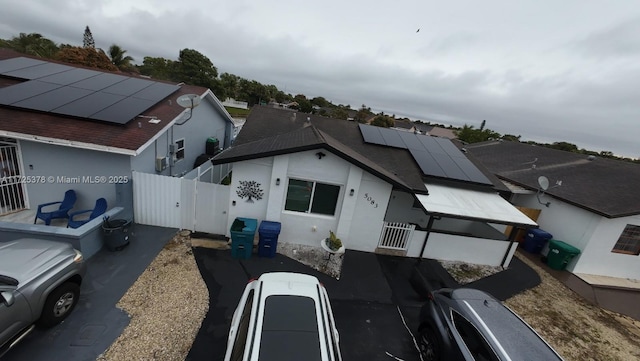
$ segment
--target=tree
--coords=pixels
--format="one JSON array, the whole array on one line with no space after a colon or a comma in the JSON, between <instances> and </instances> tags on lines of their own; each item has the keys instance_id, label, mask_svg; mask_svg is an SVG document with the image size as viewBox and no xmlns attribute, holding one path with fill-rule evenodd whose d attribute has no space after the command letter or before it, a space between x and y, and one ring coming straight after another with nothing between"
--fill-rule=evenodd
<instances>
[{"instance_id":1,"label":"tree","mask_svg":"<svg viewBox=\"0 0 640 361\"><path fill-rule=\"evenodd\" d=\"M502 136L501 139L509 141L514 141L519 142L521 138L521 135L515 136L516 135L506 134Z\"/></svg>"},{"instance_id":2,"label":"tree","mask_svg":"<svg viewBox=\"0 0 640 361\"><path fill-rule=\"evenodd\" d=\"M334 118L338 119L347 120L349 115L347 110L341 107L337 107L333 109L331 113L331 117Z\"/></svg>"},{"instance_id":3,"label":"tree","mask_svg":"<svg viewBox=\"0 0 640 361\"><path fill-rule=\"evenodd\" d=\"M56 54L55 59L65 62L74 64L78 64L90 67L113 71L117 71L119 69L114 65L113 65L107 55L102 51L97 51L91 48L71 47L65 46Z\"/></svg>"},{"instance_id":4,"label":"tree","mask_svg":"<svg viewBox=\"0 0 640 361\"><path fill-rule=\"evenodd\" d=\"M83 40L83 46L84 48L88 48L95 49L95 43L91 32L89 28L89 26L86 26L84 33Z\"/></svg>"},{"instance_id":5,"label":"tree","mask_svg":"<svg viewBox=\"0 0 640 361\"><path fill-rule=\"evenodd\" d=\"M371 123L371 125L375 126L388 128L394 126L394 120L390 117L386 115L380 115L376 116Z\"/></svg>"},{"instance_id":6,"label":"tree","mask_svg":"<svg viewBox=\"0 0 640 361\"><path fill-rule=\"evenodd\" d=\"M119 69L122 71L130 71L135 67L131 63L134 59L130 56L125 56L126 50L122 49L119 45L114 44L109 47L108 54L112 63Z\"/></svg>"},{"instance_id":7,"label":"tree","mask_svg":"<svg viewBox=\"0 0 640 361\"><path fill-rule=\"evenodd\" d=\"M456 134L459 140L468 143L474 143L481 142L493 139L500 139L501 135L498 133L489 129L480 130L466 124L461 129L454 131Z\"/></svg>"},{"instance_id":8,"label":"tree","mask_svg":"<svg viewBox=\"0 0 640 361\"><path fill-rule=\"evenodd\" d=\"M180 51L178 62L176 65L175 71L172 75L172 81L184 82L188 84L201 86L211 88L213 80L217 78L218 74L217 68L213 64L211 60L196 50L190 49L184 49Z\"/></svg>"},{"instance_id":9,"label":"tree","mask_svg":"<svg viewBox=\"0 0 640 361\"><path fill-rule=\"evenodd\" d=\"M305 95L301 94L298 94L294 96L293 100L298 103L298 108L301 112L308 113L312 113L313 109L311 102L307 99Z\"/></svg>"},{"instance_id":10,"label":"tree","mask_svg":"<svg viewBox=\"0 0 640 361\"><path fill-rule=\"evenodd\" d=\"M315 105L319 107L326 107L330 105L330 102L328 101L323 97L314 97L311 101L312 105Z\"/></svg>"},{"instance_id":11,"label":"tree","mask_svg":"<svg viewBox=\"0 0 640 361\"><path fill-rule=\"evenodd\" d=\"M364 104L362 104L362 106L356 113L353 119L359 123L365 123L368 118L372 115L371 109Z\"/></svg>"},{"instance_id":12,"label":"tree","mask_svg":"<svg viewBox=\"0 0 640 361\"><path fill-rule=\"evenodd\" d=\"M566 151L573 152L579 152L578 147L574 144L566 142L562 141L564 142L555 142L547 146L549 147L549 148Z\"/></svg>"},{"instance_id":13,"label":"tree","mask_svg":"<svg viewBox=\"0 0 640 361\"><path fill-rule=\"evenodd\" d=\"M60 48L52 41L37 33L32 33L28 34L24 33L20 33L18 37L14 37L10 40L3 40L0 45L14 50L23 53L34 56L45 58L53 58Z\"/></svg>"},{"instance_id":14,"label":"tree","mask_svg":"<svg viewBox=\"0 0 640 361\"><path fill-rule=\"evenodd\" d=\"M483 131L486 125L486 120L483 120L480 127L480 131Z\"/></svg>"},{"instance_id":15,"label":"tree","mask_svg":"<svg viewBox=\"0 0 640 361\"><path fill-rule=\"evenodd\" d=\"M144 57L142 65L138 66L138 70L139 70L141 74L157 79L164 80L171 80L171 75L175 66L176 62L172 60L159 57Z\"/></svg>"}]
</instances>

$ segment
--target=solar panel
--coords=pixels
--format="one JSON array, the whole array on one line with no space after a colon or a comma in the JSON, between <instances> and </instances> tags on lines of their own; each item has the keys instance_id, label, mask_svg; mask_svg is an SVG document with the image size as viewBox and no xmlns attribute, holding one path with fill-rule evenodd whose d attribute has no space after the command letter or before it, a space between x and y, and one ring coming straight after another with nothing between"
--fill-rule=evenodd
<instances>
[{"instance_id":1,"label":"solar panel","mask_svg":"<svg viewBox=\"0 0 640 361\"><path fill-rule=\"evenodd\" d=\"M43 111L50 111L63 105L74 101L90 94L92 91L69 87L61 87L51 91L34 96L12 104L14 106Z\"/></svg>"},{"instance_id":2,"label":"solar panel","mask_svg":"<svg viewBox=\"0 0 640 361\"><path fill-rule=\"evenodd\" d=\"M418 135L415 134L410 132L398 132L399 135L406 146L407 149L424 149L423 145L422 144L418 139Z\"/></svg>"},{"instance_id":3,"label":"solar panel","mask_svg":"<svg viewBox=\"0 0 640 361\"><path fill-rule=\"evenodd\" d=\"M81 88L86 89L97 91L104 89L112 85L123 81L127 79L127 77L118 75L105 73L100 73L102 74L96 76L85 79L72 84L73 87Z\"/></svg>"},{"instance_id":4,"label":"solar panel","mask_svg":"<svg viewBox=\"0 0 640 361\"><path fill-rule=\"evenodd\" d=\"M359 127L362 134L365 142L375 144L382 145L386 145L386 144L380 132L379 127L372 126L368 125L360 124Z\"/></svg>"},{"instance_id":5,"label":"solar panel","mask_svg":"<svg viewBox=\"0 0 640 361\"><path fill-rule=\"evenodd\" d=\"M65 85L69 85L88 78L96 76L102 73L101 72L85 69L77 68L73 68L70 70L66 71L44 77L38 79L38 80L56 84Z\"/></svg>"},{"instance_id":6,"label":"solar panel","mask_svg":"<svg viewBox=\"0 0 640 361\"><path fill-rule=\"evenodd\" d=\"M466 181L470 181L470 180L457 164L448 154L436 153L432 153L432 155L435 160L441 168L447 178L462 180Z\"/></svg>"},{"instance_id":7,"label":"solar panel","mask_svg":"<svg viewBox=\"0 0 640 361\"><path fill-rule=\"evenodd\" d=\"M121 95L130 96L139 91L153 84L153 82L148 80L132 78L126 78L125 80L121 81L101 90L102 92Z\"/></svg>"},{"instance_id":8,"label":"solar panel","mask_svg":"<svg viewBox=\"0 0 640 361\"><path fill-rule=\"evenodd\" d=\"M179 89L180 87L176 85L156 82L150 86L143 89L132 95L133 97L143 99L158 101L165 98L173 93Z\"/></svg>"},{"instance_id":9,"label":"solar panel","mask_svg":"<svg viewBox=\"0 0 640 361\"><path fill-rule=\"evenodd\" d=\"M446 152L445 151L439 144L436 137L428 136L424 135L426 136L422 136L418 137L418 139L423 145L424 149L425 149L433 153L440 153L444 154Z\"/></svg>"},{"instance_id":10,"label":"solar panel","mask_svg":"<svg viewBox=\"0 0 640 361\"><path fill-rule=\"evenodd\" d=\"M124 96L105 93L96 92L87 96L65 105L56 109L55 112L61 114L79 117L89 118L91 115L96 113L124 99Z\"/></svg>"},{"instance_id":11,"label":"solar panel","mask_svg":"<svg viewBox=\"0 0 640 361\"><path fill-rule=\"evenodd\" d=\"M464 172L468 179L477 183L492 184L492 182L473 164L470 160L466 158L451 158L461 169Z\"/></svg>"},{"instance_id":12,"label":"solar panel","mask_svg":"<svg viewBox=\"0 0 640 361\"><path fill-rule=\"evenodd\" d=\"M128 97L90 116L91 119L100 120L120 124L125 124L129 121L155 104L156 102L148 100L134 98Z\"/></svg>"},{"instance_id":13,"label":"solar panel","mask_svg":"<svg viewBox=\"0 0 640 361\"><path fill-rule=\"evenodd\" d=\"M380 128L380 131L383 138L387 146L398 148L406 149L406 145L405 144L400 137L397 130L388 129L384 128Z\"/></svg>"},{"instance_id":14,"label":"solar panel","mask_svg":"<svg viewBox=\"0 0 640 361\"><path fill-rule=\"evenodd\" d=\"M37 65L45 63L45 61L30 58L22 57L13 58L0 61L0 74L5 74L12 71Z\"/></svg>"},{"instance_id":15,"label":"solar panel","mask_svg":"<svg viewBox=\"0 0 640 361\"><path fill-rule=\"evenodd\" d=\"M446 173L444 171L429 152L425 150L421 150L409 149L410 153L421 169L423 174L432 176L441 177L446 177Z\"/></svg>"},{"instance_id":16,"label":"solar panel","mask_svg":"<svg viewBox=\"0 0 640 361\"><path fill-rule=\"evenodd\" d=\"M4 74L8 76L31 80L36 79L54 74L73 69L73 68L68 66L54 63L45 62L45 63L36 65L29 67L18 69Z\"/></svg>"},{"instance_id":17,"label":"solar panel","mask_svg":"<svg viewBox=\"0 0 640 361\"><path fill-rule=\"evenodd\" d=\"M466 159L466 156L449 140L445 138L432 137L441 149L447 154L452 157L461 157Z\"/></svg>"},{"instance_id":18,"label":"solar panel","mask_svg":"<svg viewBox=\"0 0 640 361\"><path fill-rule=\"evenodd\" d=\"M0 88L0 104L9 105L37 95L42 94L62 86L59 85L37 81L29 81L2 88Z\"/></svg>"}]
</instances>

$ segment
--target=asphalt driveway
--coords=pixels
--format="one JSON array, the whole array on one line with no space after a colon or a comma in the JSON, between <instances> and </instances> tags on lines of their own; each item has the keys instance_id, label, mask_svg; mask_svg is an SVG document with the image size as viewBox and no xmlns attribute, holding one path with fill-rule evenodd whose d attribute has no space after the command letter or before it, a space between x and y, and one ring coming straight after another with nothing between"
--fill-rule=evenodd
<instances>
[{"instance_id":1,"label":"asphalt driveway","mask_svg":"<svg viewBox=\"0 0 640 361\"><path fill-rule=\"evenodd\" d=\"M163 247L176 233L176 229L138 225L134 225L132 240L129 246L119 252L111 252L104 248L87 261L87 273L81 287L80 299L77 306L64 322L50 329L42 330L37 328L13 349L3 357L1 361L85 361L94 360L111 345L129 323L129 316L123 311L117 308L116 304L157 255Z\"/></svg>"},{"instance_id":2,"label":"asphalt driveway","mask_svg":"<svg viewBox=\"0 0 640 361\"><path fill-rule=\"evenodd\" d=\"M455 288L461 286L434 260L387 256L349 250L345 253L341 277L339 281L280 254L273 258L259 258L254 254L250 260L240 260L231 258L230 252L203 248L194 248L194 256L210 294L210 307L206 317L187 357L188 361L223 360L231 318L249 278L258 278L262 273L280 271L305 273L316 276L325 286L329 295L339 333L342 356L345 361L403 360L407 361L420 360L412 335L417 329L419 312L424 300L415 292L411 281L416 275L430 288L450 287ZM514 257L509 269L467 285L490 293L502 300L539 284L540 280L536 272Z\"/></svg>"},{"instance_id":3,"label":"asphalt driveway","mask_svg":"<svg viewBox=\"0 0 640 361\"><path fill-rule=\"evenodd\" d=\"M338 281L278 253L275 258L259 258L254 256L248 260L238 260L231 258L229 251L221 251L204 248L194 248L194 255L210 293L210 308L186 360L223 360L230 321L239 299L249 279L257 277L266 272L283 271L305 273L316 276L325 286L330 297L339 333L343 360L391 360L389 354L406 361L420 360L412 338L405 327L401 313L412 332L417 326L416 321L421 301L406 279L400 284L395 278L401 278L399 271L410 271L416 261L411 259L380 256L364 252L348 251L345 255L341 279Z\"/></svg>"}]
</instances>

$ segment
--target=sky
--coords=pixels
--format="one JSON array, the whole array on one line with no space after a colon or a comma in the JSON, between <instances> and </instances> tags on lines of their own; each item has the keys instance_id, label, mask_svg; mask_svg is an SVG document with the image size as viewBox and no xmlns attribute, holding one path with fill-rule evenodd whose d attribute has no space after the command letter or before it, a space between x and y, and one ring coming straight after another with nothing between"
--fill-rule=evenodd
<instances>
[{"instance_id":1,"label":"sky","mask_svg":"<svg viewBox=\"0 0 640 361\"><path fill-rule=\"evenodd\" d=\"M221 0L0 0L0 38L8 39L21 33L39 33L55 42L82 45L84 26L90 26L97 47L107 49L112 43L120 46L140 64L145 55L177 59L180 49L195 49L209 58L221 73L226 72L266 84L271 84L288 93L324 97L336 104L349 104L354 110L364 104L376 111L454 126L471 125L478 129L484 119L487 127L502 134L522 135L521 140L548 143L564 141L592 151L610 151L617 155L640 158L640 3L636 0L538 0L534 1L464 0L451 1L413 0L382 1L374 0L326 0L316 3L291 0L265 1Z\"/></svg>"}]
</instances>

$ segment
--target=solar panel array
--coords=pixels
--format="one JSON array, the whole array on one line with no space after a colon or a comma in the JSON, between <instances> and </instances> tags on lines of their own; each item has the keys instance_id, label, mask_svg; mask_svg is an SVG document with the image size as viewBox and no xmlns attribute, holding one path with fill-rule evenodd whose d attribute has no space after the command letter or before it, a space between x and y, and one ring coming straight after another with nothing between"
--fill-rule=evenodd
<instances>
[{"instance_id":1,"label":"solar panel array","mask_svg":"<svg viewBox=\"0 0 640 361\"><path fill-rule=\"evenodd\" d=\"M180 86L93 70L85 69L23 57L19 57L0 61L0 75L28 80L22 83L0 88L0 104L13 107L97 120L111 123L124 124L178 90Z\"/></svg>"},{"instance_id":2,"label":"solar panel array","mask_svg":"<svg viewBox=\"0 0 640 361\"><path fill-rule=\"evenodd\" d=\"M380 145L409 150L412 156L421 169L424 175L483 184L493 184L449 139L440 138L403 131L361 124L359 127L364 140L367 143Z\"/></svg>"}]
</instances>

